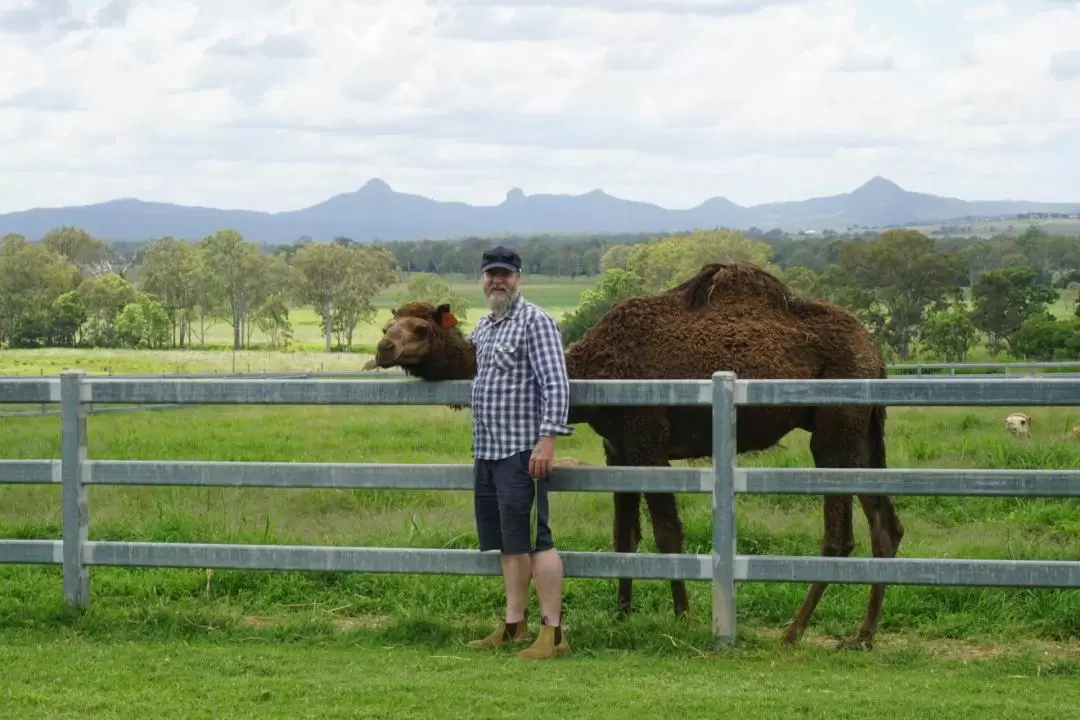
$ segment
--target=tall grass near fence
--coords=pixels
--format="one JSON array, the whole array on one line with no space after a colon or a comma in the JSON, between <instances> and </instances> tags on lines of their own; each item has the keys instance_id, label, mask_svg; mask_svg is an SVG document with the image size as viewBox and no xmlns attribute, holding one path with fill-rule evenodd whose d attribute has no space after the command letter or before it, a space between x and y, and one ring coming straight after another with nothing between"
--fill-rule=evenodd
<instances>
[{"instance_id":1,"label":"tall grass near fence","mask_svg":"<svg viewBox=\"0 0 1080 720\"><path fill-rule=\"evenodd\" d=\"M60 568L0 566L0 629L45 628L71 624L82 632L124 636L164 634L276 632L299 625L320 632L345 627L395 641L440 642L479 630L502 610L500 579L484 577L91 568L92 610L72 620L63 609ZM470 493L451 491L89 487L90 539L178 542L241 542L448 548L475 548ZM229 407L167 412L134 412L89 419L91 459L451 463L469 461L469 412L433 407ZM1037 559L1080 558L1079 508L1073 500L901 497L896 499L907 532L900 556ZM1036 408L1036 431L1031 441L1005 437L1000 420L1009 409L891 409L887 436L891 467L1080 468L1080 443L1067 433L1080 419L1074 408ZM889 588L881 632L914 633L923 638L986 638L1071 639L1080 636L1080 594L1072 591L913 586ZM636 581L634 620L615 622L615 582L606 580L567 580L566 617L581 647L662 650L673 642L709 644L709 584L691 583L694 616L684 622L672 621L669 587L664 581ZM821 533L820 499L812 496L738 496L738 553L816 555ZM552 499L552 517L559 546L569 550L611 550L611 497L601 493L556 493ZM59 487L0 487L0 537L58 539L60 535ZM790 619L805 594L805 584L744 583L737 587L742 642L765 642ZM10 418L0 421L0 458L50 458L60 456L58 418ZM838 635L854 630L865 608L866 586L832 586L816 613L812 634ZM711 551L710 497L704 495L680 497L688 553ZM805 432L795 432L774 450L740 458L740 465L812 466ZM581 426L574 437L560 442L559 454L601 464L600 441ZM867 534L860 515L856 524L857 554L868 555ZM648 518L641 550L656 552Z\"/></svg>"}]
</instances>

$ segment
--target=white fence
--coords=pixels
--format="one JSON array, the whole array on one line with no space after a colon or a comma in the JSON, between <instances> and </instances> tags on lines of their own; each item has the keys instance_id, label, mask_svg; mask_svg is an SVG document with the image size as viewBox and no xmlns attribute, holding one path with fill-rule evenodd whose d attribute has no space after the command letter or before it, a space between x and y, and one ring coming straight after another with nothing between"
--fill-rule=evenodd
<instances>
[{"instance_id":1,"label":"white fence","mask_svg":"<svg viewBox=\"0 0 1080 720\"><path fill-rule=\"evenodd\" d=\"M713 467L558 467L553 474L552 490L607 492L619 490L710 493L713 497L713 552L681 555L602 552L563 552L567 577L709 580L713 586L713 631L719 645L732 644L736 631L735 581L866 583L1080 588L1080 562L748 556L736 554L735 494L754 493L1027 496L1080 496L1080 471L1026 470L739 468L735 456L736 408L747 406L838 405L936 406L1080 406L1080 379L1047 377L1015 379L951 378L860 380L738 380L732 373L717 373L711 380L653 381L571 381L571 402L575 405L696 405L713 407ZM0 483L61 484L63 540L0 540L0 563L62 564L65 600L81 608L90 605L89 568L95 565L498 575L498 555L467 550L90 541L87 487L93 484L471 490L471 465L130 461L91 460L87 443L87 408L92 404L470 405L468 380L435 383L413 380L88 377L76 370L58 378L0 379L0 403L61 403L62 450L60 459L0 460Z\"/></svg>"}]
</instances>

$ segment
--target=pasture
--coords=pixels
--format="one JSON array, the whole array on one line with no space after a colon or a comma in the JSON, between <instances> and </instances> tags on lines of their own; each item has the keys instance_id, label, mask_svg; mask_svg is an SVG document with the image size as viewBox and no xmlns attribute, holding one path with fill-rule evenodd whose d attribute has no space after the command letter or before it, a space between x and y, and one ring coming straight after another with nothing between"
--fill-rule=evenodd
<instances>
[{"instance_id":1,"label":"pasture","mask_svg":"<svg viewBox=\"0 0 1080 720\"><path fill-rule=\"evenodd\" d=\"M865 606L867 587L830 585L801 647L782 650L776 640L806 594L805 584L738 584L739 649L712 654L708 583L690 583L692 616L674 621L667 582L636 581L633 616L616 621L614 580L567 579L564 621L575 655L540 667L515 663L510 651L473 655L462 644L486 630L502 608L501 579L484 577L92 568L90 611L77 614L64 609L60 567L0 566L0 647L8 669L0 700L14 717L223 717L501 717L511 713L559 712L568 717L624 717L627 710L768 717L872 718L887 716L949 717L983 710L997 717L1048 718L1069 715L1080 700L1080 594L1071 591L890 586L876 649L869 653L835 653L831 644L856 628ZM475 548L471 494L451 491L89 487L90 539ZM89 419L89 453L93 459L469 463L469 411L437 407L226 407L98 414ZM1075 559L1080 555L1080 508L1073 500L898 497L896 501L906 532L900 557ZM890 467L1079 468L1080 442L1067 434L1080 421L1080 408L1019 408L1035 417L1030 441L1004 436L1003 419L1013 408L892 408L887 426ZM321 354L317 323L296 310L293 326L312 328L310 348L288 353L197 351L1 351L0 375L40 375L78 367L92 374L221 371L236 371L359 370L368 353ZM738 497L738 553L817 554L821 527L820 498L774 495ZM550 502L556 540L565 550L610 550L612 503L607 493L555 493ZM0 538L60 538L60 487L0 486ZM59 457L59 419L55 417L0 418L0 458ZM687 552L709 552L711 539L709 495L680 497ZM739 459L742 465L811 466L807 435L795 432L776 449ZM587 282L536 284L526 292L557 316L575 305ZM558 454L600 464L603 458L598 438L581 426L573 438L560 440ZM471 297L470 325L481 313L480 291L463 280L454 289ZM865 522L857 513L855 555L870 555ZM399 300L392 290L378 300L384 314ZM641 551L657 551L646 520ZM356 333L373 343L381 321Z\"/></svg>"},{"instance_id":2,"label":"pasture","mask_svg":"<svg viewBox=\"0 0 1080 720\"><path fill-rule=\"evenodd\" d=\"M953 223L942 223L908 226L928 235L945 230L951 235L961 237L979 237L988 239L1001 235L1017 237L1030 227L1035 227L1049 235L1077 235L1080 231L1080 220L1072 218L1023 219L1017 218L1003 218L994 220L983 220L972 222L960 220Z\"/></svg>"}]
</instances>

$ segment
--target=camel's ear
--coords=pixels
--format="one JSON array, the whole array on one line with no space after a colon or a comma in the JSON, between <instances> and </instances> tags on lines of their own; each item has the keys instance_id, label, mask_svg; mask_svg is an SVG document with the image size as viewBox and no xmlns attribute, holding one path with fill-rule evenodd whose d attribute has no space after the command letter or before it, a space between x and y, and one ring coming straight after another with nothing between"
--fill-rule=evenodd
<instances>
[{"instance_id":1,"label":"camel's ear","mask_svg":"<svg viewBox=\"0 0 1080 720\"><path fill-rule=\"evenodd\" d=\"M445 303L436 307L435 317L438 324L445 330L452 330L458 323L458 321L451 311L449 303Z\"/></svg>"}]
</instances>

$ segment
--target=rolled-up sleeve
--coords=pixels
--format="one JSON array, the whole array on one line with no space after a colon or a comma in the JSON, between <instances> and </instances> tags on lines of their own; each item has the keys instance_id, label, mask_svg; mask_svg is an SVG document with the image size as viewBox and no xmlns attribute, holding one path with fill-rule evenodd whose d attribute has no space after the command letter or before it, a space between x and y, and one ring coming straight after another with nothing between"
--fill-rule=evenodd
<instances>
[{"instance_id":1,"label":"rolled-up sleeve","mask_svg":"<svg viewBox=\"0 0 1080 720\"><path fill-rule=\"evenodd\" d=\"M528 344L529 364L540 388L542 401L539 436L572 435L575 429L567 424L569 405L569 380L558 327L551 317L542 312L536 314Z\"/></svg>"}]
</instances>

